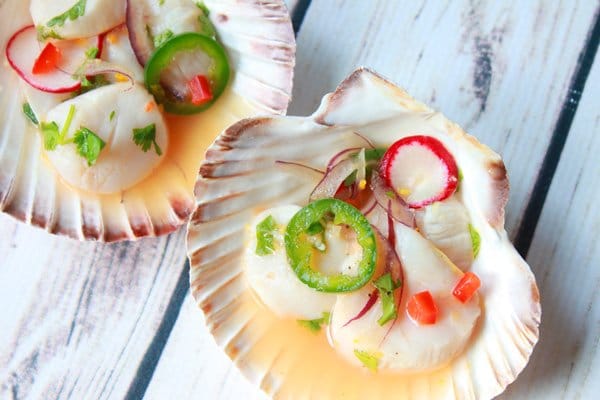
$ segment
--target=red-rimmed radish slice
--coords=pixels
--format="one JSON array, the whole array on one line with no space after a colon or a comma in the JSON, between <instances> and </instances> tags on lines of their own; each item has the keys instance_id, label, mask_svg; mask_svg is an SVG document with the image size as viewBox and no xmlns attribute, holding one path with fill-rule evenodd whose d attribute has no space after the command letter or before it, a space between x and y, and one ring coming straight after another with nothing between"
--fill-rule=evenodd
<instances>
[{"instance_id":1,"label":"red-rimmed radish slice","mask_svg":"<svg viewBox=\"0 0 600 400\"><path fill-rule=\"evenodd\" d=\"M100 57L103 41L101 36L91 38L63 41L53 41L52 45L61 53L56 68L41 73L33 74L33 68L47 44L37 42L37 32L34 26L27 26L14 34L10 39L6 48L6 56L10 65L18 74L21 78L34 88L51 93L64 93L76 91L80 88L81 82L72 76L86 60L86 52L93 47L98 49L96 57Z\"/></svg>"},{"instance_id":2,"label":"red-rimmed radish slice","mask_svg":"<svg viewBox=\"0 0 600 400\"><path fill-rule=\"evenodd\" d=\"M430 136L418 135L403 138L394 143L383 156L380 166L380 172L386 184L403 197L411 208L419 208L447 198L455 192L458 182L458 169L454 158L440 141Z\"/></svg>"}]
</instances>

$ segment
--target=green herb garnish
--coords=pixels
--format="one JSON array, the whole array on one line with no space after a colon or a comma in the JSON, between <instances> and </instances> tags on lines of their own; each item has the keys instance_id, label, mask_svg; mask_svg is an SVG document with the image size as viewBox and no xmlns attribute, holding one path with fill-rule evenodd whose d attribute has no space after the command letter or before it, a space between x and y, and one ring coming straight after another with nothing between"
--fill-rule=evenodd
<instances>
[{"instance_id":1,"label":"green herb garnish","mask_svg":"<svg viewBox=\"0 0 600 400\"><path fill-rule=\"evenodd\" d=\"M156 127L154 123L142 128L137 128L133 129L133 140L135 144L141 147L142 151L147 152L153 144L156 154L160 156L162 155L162 151L157 142L156 141Z\"/></svg>"},{"instance_id":2,"label":"green herb garnish","mask_svg":"<svg viewBox=\"0 0 600 400\"><path fill-rule=\"evenodd\" d=\"M36 125L40 124L36 116L29 103L24 103L22 107L22 111L29 121L35 125Z\"/></svg>"},{"instance_id":3,"label":"green herb garnish","mask_svg":"<svg viewBox=\"0 0 600 400\"><path fill-rule=\"evenodd\" d=\"M40 127L44 142L44 148L49 151L55 150L59 143L60 139L60 135L59 128L56 122L51 122L47 123L43 121L40 125Z\"/></svg>"},{"instance_id":4,"label":"green herb garnish","mask_svg":"<svg viewBox=\"0 0 600 400\"><path fill-rule=\"evenodd\" d=\"M58 124L53 121L48 123L43 121L40 125L41 132L44 140L44 146L46 150L51 151L55 150L57 146L65 144L69 142L69 141L65 139L73 119L75 111L75 106L71 105L68 112L67 117L63 126L60 130Z\"/></svg>"},{"instance_id":5,"label":"green herb garnish","mask_svg":"<svg viewBox=\"0 0 600 400\"><path fill-rule=\"evenodd\" d=\"M395 319L397 316L397 309L394 297L394 290L398 289L403 283L399 280L394 282L390 273L386 273L373 282L374 286L378 289L382 304L383 313L377 322L382 326L389 321Z\"/></svg>"},{"instance_id":6,"label":"green herb garnish","mask_svg":"<svg viewBox=\"0 0 600 400\"><path fill-rule=\"evenodd\" d=\"M274 239L273 232L277 229L277 225L275 219L270 215L267 217L256 226L256 237L257 241L256 250L256 254L260 256L264 256L273 253L275 249L274 246Z\"/></svg>"},{"instance_id":7,"label":"green herb garnish","mask_svg":"<svg viewBox=\"0 0 600 400\"><path fill-rule=\"evenodd\" d=\"M381 353L372 353L355 349L354 352L355 356L359 359L364 366L373 372L377 372L378 367L381 356Z\"/></svg>"},{"instance_id":8,"label":"green herb garnish","mask_svg":"<svg viewBox=\"0 0 600 400\"><path fill-rule=\"evenodd\" d=\"M386 191L386 196L391 199L395 199L396 197L396 195L394 191L390 190L388 191Z\"/></svg>"},{"instance_id":9,"label":"green herb garnish","mask_svg":"<svg viewBox=\"0 0 600 400\"><path fill-rule=\"evenodd\" d=\"M88 128L82 127L75 134L73 140L77 148L78 154L86 159L89 167L95 164L101 151L105 146L106 143L92 131Z\"/></svg>"},{"instance_id":10,"label":"green herb garnish","mask_svg":"<svg viewBox=\"0 0 600 400\"><path fill-rule=\"evenodd\" d=\"M329 324L330 318L330 312L323 312L322 317L317 319L309 320L297 320L298 324L306 328L315 333L318 333L321 329L322 325L326 325Z\"/></svg>"},{"instance_id":11,"label":"green herb garnish","mask_svg":"<svg viewBox=\"0 0 600 400\"><path fill-rule=\"evenodd\" d=\"M473 258L475 259L477 256L479 252L480 248L481 240L479 232L476 230L472 224L468 224L469 233L471 238L472 246Z\"/></svg>"},{"instance_id":12,"label":"green herb garnish","mask_svg":"<svg viewBox=\"0 0 600 400\"><path fill-rule=\"evenodd\" d=\"M168 29L153 37L154 45L154 46L158 48L159 47L174 36L174 32Z\"/></svg>"},{"instance_id":13,"label":"green herb garnish","mask_svg":"<svg viewBox=\"0 0 600 400\"><path fill-rule=\"evenodd\" d=\"M42 42L45 41L50 38L54 39L61 40L64 38L58 34L55 30L48 28L44 26L39 26L36 28L37 32L38 41Z\"/></svg>"},{"instance_id":14,"label":"green herb garnish","mask_svg":"<svg viewBox=\"0 0 600 400\"><path fill-rule=\"evenodd\" d=\"M92 47L87 50L86 50L85 54L86 58L90 59L94 59L97 57L99 50L97 47Z\"/></svg>"},{"instance_id":15,"label":"green herb garnish","mask_svg":"<svg viewBox=\"0 0 600 400\"><path fill-rule=\"evenodd\" d=\"M51 28L55 26L62 27L68 19L72 21L76 20L79 17L84 15L87 0L78 0L72 7L63 13L51 19L46 25Z\"/></svg>"},{"instance_id":16,"label":"green herb garnish","mask_svg":"<svg viewBox=\"0 0 600 400\"><path fill-rule=\"evenodd\" d=\"M208 17L210 13L210 11L203 1L197 1L196 3L197 7L201 10L206 17Z\"/></svg>"},{"instance_id":17,"label":"green herb garnish","mask_svg":"<svg viewBox=\"0 0 600 400\"><path fill-rule=\"evenodd\" d=\"M112 122L116 114L116 111L114 110L112 111L111 112L109 116L109 121Z\"/></svg>"}]
</instances>

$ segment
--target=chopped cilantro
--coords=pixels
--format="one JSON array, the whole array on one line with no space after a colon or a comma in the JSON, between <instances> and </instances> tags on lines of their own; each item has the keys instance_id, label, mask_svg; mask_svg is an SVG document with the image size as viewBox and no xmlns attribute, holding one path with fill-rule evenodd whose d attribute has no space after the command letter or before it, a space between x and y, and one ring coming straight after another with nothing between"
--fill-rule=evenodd
<instances>
[{"instance_id":1,"label":"chopped cilantro","mask_svg":"<svg viewBox=\"0 0 600 400\"><path fill-rule=\"evenodd\" d=\"M394 291L402 285L401 281L394 282L390 273L386 273L373 282L374 286L378 289L382 303L383 313L381 317L379 318L378 323L382 326L389 321L395 319L397 315L397 309L394 297Z\"/></svg>"},{"instance_id":2,"label":"chopped cilantro","mask_svg":"<svg viewBox=\"0 0 600 400\"><path fill-rule=\"evenodd\" d=\"M40 124L36 116L29 103L24 103L22 107L23 112L29 121L35 125L36 125Z\"/></svg>"},{"instance_id":3,"label":"chopped cilantro","mask_svg":"<svg viewBox=\"0 0 600 400\"><path fill-rule=\"evenodd\" d=\"M297 320L298 324L306 328L315 333L318 333L321 329L322 325L326 325L329 324L330 318L330 312L323 312L322 317L317 319L309 320Z\"/></svg>"},{"instance_id":4,"label":"chopped cilantro","mask_svg":"<svg viewBox=\"0 0 600 400\"><path fill-rule=\"evenodd\" d=\"M377 372L381 355L380 353L370 353L366 351L363 351L355 349L354 352L355 356L359 359L364 366L373 372Z\"/></svg>"},{"instance_id":5,"label":"chopped cilantro","mask_svg":"<svg viewBox=\"0 0 600 400\"><path fill-rule=\"evenodd\" d=\"M50 28L56 26L62 27L68 19L72 21L76 20L79 17L85 15L85 9L87 0L78 0L73 6L63 13L51 19L46 25Z\"/></svg>"},{"instance_id":6,"label":"chopped cilantro","mask_svg":"<svg viewBox=\"0 0 600 400\"><path fill-rule=\"evenodd\" d=\"M198 16L198 25L199 23L198 33L211 37L215 37L216 35L216 31L212 23L208 17L208 10L206 10L206 14L203 9L203 13Z\"/></svg>"},{"instance_id":7,"label":"chopped cilantro","mask_svg":"<svg viewBox=\"0 0 600 400\"><path fill-rule=\"evenodd\" d=\"M256 226L256 237L257 241L256 250L256 255L263 256L274 253L274 240L273 231L277 230L277 225L275 219L270 215L267 217Z\"/></svg>"},{"instance_id":8,"label":"chopped cilantro","mask_svg":"<svg viewBox=\"0 0 600 400\"><path fill-rule=\"evenodd\" d=\"M169 28L161 33L155 36L154 36L153 40L154 42L154 46L158 48L159 47L174 36L174 33Z\"/></svg>"},{"instance_id":9,"label":"chopped cilantro","mask_svg":"<svg viewBox=\"0 0 600 400\"><path fill-rule=\"evenodd\" d=\"M481 240L479 232L476 230L472 224L469 224L468 227L471 239L472 244L473 258L475 259L477 256L479 252L480 248Z\"/></svg>"},{"instance_id":10,"label":"chopped cilantro","mask_svg":"<svg viewBox=\"0 0 600 400\"><path fill-rule=\"evenodd\" d=\"M40 127L44 142L44 148L49 151L55 150L58 145L60 141L60 135L59 128L56 122L51 122L47 123L43 121L40 125Z\"/></svg>"},{"instance_id":11,"label":"chopped cilantro","mask_svg":"<svg viewBox=\"0 0 600 400\"><path fill-rule=\"evenodd\" d=\"M88 166L91 166L95 164L101 151L105 146L106 143L92 131L88 128L82 127L74 134L74 142L77 148L78 154L87 160Z\"/></svg>"},{"instance_id":12,"label":"chopped cilantro","mask_svg":"<svg viewBox=\"0 0 600 400\"><path fill-rule=\"evenodd\" d=\"M133 140L135 144L141 147L142 151L147 152L154 144L154 149L157 155L162 155L162 151L157 142L156 141L156 127L154 123L142 128L133 128Z\"/></svg>"},{"instance_id":13,"label":"chopped cilantro","mask_svg":"<svg viewBox=\"0 0 600 400\"><path fill-rule=\"evenodd\" d=\"M161 7L163 4L164 6L165 0L158 0L158 3Z\"/></svg>"},{"instance_id":14,"label":"chopped cilantro","mask_svg":"<svg viewBox=\"0 0 600 400\"><path fill-rule=\"evenodd\" d=\"M389 190L387 191L386 192L386 196L391 199L395 199L396 197L396 195L394 191L390 190Z\"/></svg>"},{"instance_id":15,"label":"chopped cilantro","mask_svg":"<svg viewBox=\"0 0 600 400\"><path fill-rule=\"evenodd\" d=\"M109 116L109 121L111 122L113 121L116 114L116 111L115 110L111 111L111 112Z\"/></svg>"},{"instance_id":16,"label":"chopped cilantro","mask_svg":"<svg viewBox=\"0 0 600 400\"><path fill-rule=\"evenodd\" d=\"M61 40L64 38L58 34L55 30L48 28L44 26L39 26L36 28L37 32L38 41L42 42L45 41L50 38L54 39Z\"/></svg>"},{"instance_id":17,"label":"chopped cilantro","mask_svg":"<svg viewBox=\"0 0 600 400\"><path fill-rule=\"evenodd\" d=\"M93 59L97 57L99 50L97 47L92 47L85 51L86 58L91 59Z\"/></svg>"},{"instance_id":18,"label":"chopped cilantro","mask_svg":"<svg viewBox=\"0 0 600 400\"><path fill-rule=\"evenodd\" d=\"M58 145L62 145L68 142L65 139L73 119L75 111L75 106L71 105L68 112L67 117L63 126L60 130L58 124L53 121L48 123L43 121L40 125L41 132L44 140L44 146L46 150L50 151L55 150Z\"/></svg>"}]
</instances>

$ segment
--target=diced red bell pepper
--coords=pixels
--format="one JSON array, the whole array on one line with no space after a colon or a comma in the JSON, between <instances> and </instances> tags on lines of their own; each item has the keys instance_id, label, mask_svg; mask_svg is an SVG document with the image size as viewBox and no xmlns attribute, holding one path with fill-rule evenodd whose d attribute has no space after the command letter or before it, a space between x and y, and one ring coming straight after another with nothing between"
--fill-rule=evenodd
<instances>
[{"instance_id":1,"label":"diced red bell pepper","mask_svg":"<svg viewBox=\"0 0 600 400\"><path fill-rule=\"evenodd\" d=\"M420 325L428 325L435 324L437 319L438 311L437 307L433 298L429 291L423 291L412 296L409 300L407 306L407 312L411 319Z\"/></svg>"},{"instance_id":2,"label":"diced red bell pepper","mask_svg":"<svg viewBox=\"0 0 600 400\"><path fill-rule=\"evenodd\" d=\"M188 87L190 91L191 95L191 102L195 105L199 105L207 102L213 99L212 89L208 80L205 75L198 75L188 82Z\"/></svg>"},{"instance_id":3,"label":"diced red bell pepper","mask_svg":"<svg viewBox=\"0 0 600 400\"><path fill-rule=\"evenodd\" d=\"M481 284L480 280L474 273L470 272L466 272L458 282L453 290L453 296L463 303L467 303L479 288Z\"/></svg>"},{"instance_id":4,"label":"diced red bell pepper","mask_svg":"<svg viewBox=\"0 0 600 400\"><path fill-rule=\"evenodd\" d=\"M61 50L55 46L51 43L47 43L35 62L32 69L32 73L37 75L40 74L45 74L51 72L55 70L61 58Z\"/></svg>"}]
</instances>

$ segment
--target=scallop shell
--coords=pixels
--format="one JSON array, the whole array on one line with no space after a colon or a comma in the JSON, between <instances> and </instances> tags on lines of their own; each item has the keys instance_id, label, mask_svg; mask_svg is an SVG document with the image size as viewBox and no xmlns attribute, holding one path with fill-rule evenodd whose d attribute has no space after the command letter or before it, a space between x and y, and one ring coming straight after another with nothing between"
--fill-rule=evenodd
<instances>
[{"instance_id":1,"label":"scallop shell","mask_svg":"<svg viewBox=\"0 0 600 400\"><path fill-rule=\"evenodd\" d=\"M86 193L68 186L43 158L39 134L22 118L21 106L24 102L19 80L5 59L0 77L0 119L2 126L0 133L0 209L22 221L42 228L54 234L64 235L81 240L118 241L165 234L173 231L188 220L194 206L193 188L202 156L208 144L222 129L241 118L264 114L284 114L290 101L295 54L295 41L290 18L285 5L282 0L206 0L205 4L211 11L210 16L221 42L227 50L234 75L230 87L222 97L240 97L244 105L235 110L220 108L219 122L206 132L196 131L186 135L177 146L183 152L177 156L188 161L184 166L174 162L165 162L146 179L121 193L110 195ZM17 29L32 23L28 11L30 1L8 0L0 3L0 13L4 22L0 25L0 47L4 49L9 38ZM167 117L173 122L171 130L180 136L188 132L185 118ZM202 142L198 142L198 136L209 136Z\"/></svg>"},{"instance_id":2,"label":"scallop shell","mask_svg":"<svg viewBox=\"0 0 600 400\"><path fill-rule=\"evenodd\" d=\"M504 207L508 197L508 181L504 164L499 156L439 113L416 101L401 89L369 70L359 69L342 82L335 92L327 95L316 112L307 118L287 117L257 118L240 121L223 132L209 149L196 185L197 207L189 224L188 251L191 262L191 289L195 299L205 315L207 324L215 339L250 380L275 398L384 398L392 395L371 384L370 375L340 376L336 366L342 361L314 363L301 353L313 341L288 347L281 331L277 337L271 333L278 330L276 319L264 317L260 306L251 307L252 293L242 274L241 256L244 244L244 228L252 216L262 209L284 204L304 204L320 176L305 169L279 164L276 160L292 161L323 169L330 158L341 149L365 145L363 140L351 131L357 130L377 145L389 145L411 129L411 124L418 122L422 133L438 137L454 155L464 174L461 189L464 203L481 236L481 252L471 268L481 279L482 316L465 351L446 366L433 372L387 377L396 398L425 399L489 399L501 393L524 368L537 340L541 312L538 290L531 270L509 241L504 228Z\"/></svg>"}]
</instances>

